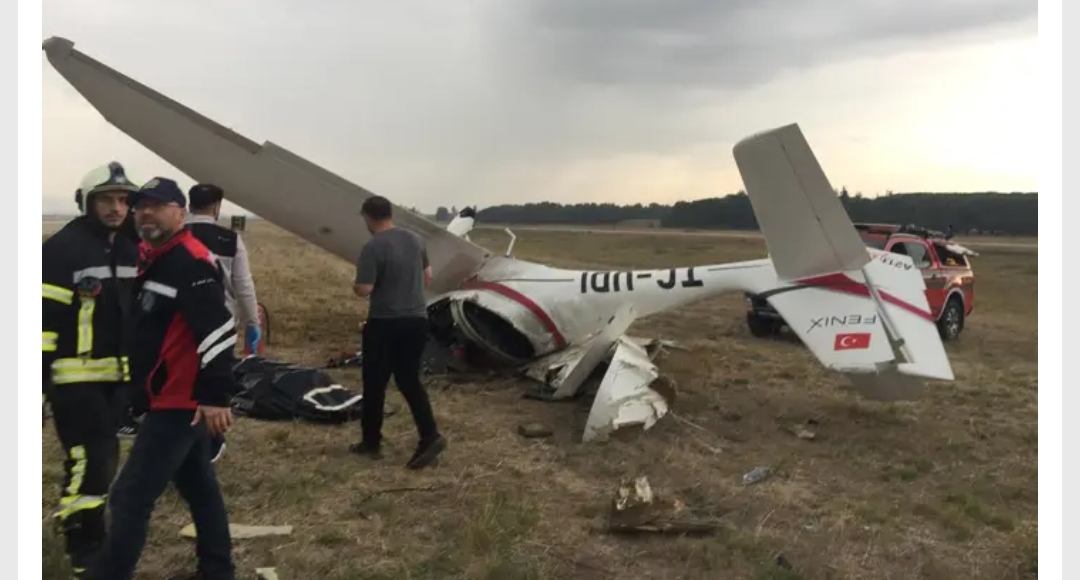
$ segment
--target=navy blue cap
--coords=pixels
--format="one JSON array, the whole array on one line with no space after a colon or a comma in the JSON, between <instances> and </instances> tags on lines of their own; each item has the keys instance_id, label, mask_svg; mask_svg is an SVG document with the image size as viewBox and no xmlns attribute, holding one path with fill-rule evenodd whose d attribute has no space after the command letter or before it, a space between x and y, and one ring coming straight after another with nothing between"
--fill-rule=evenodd
<instances>
[{"instance_id":1,"label":"navy blue cap","mask_svg":"<svg viewBox=\"0 0 1080 580\"><path fill-rule=\"evenodd\" d=\"M161 177L154 177L146 183L136 192L132 193L128 201L132 205L138 204L141 199L148 198L157 200L164 203L176 203L179 207L184 208L186 204L186 197L176 182L170 179Z\"/></svg>"}]
</instances>

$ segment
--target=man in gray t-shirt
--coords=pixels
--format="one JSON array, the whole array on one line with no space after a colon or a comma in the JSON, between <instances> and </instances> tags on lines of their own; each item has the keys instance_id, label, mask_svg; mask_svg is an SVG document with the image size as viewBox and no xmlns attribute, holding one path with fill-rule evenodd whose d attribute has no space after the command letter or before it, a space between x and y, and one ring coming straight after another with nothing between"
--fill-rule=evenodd
<instances>
[{"instance_id":1,"label":"man in gray t-shirt","mask_svg":"<svg viewBox=\"0 0 1080 580\"><path fill-rule=\"evenodd\" d=\"M372 234L372 238L364 246L356 264L355 284L371 285L368 319L389 319L415 317L426 318L426 301L424 290L430 278L430 269L425 244L419 237L406 230L392 227Z\"/></svg>"},{"instance_id":2,"label":"man in gray t-shirt","mask_svg":"<svg viewBox=\"0 0 1080 580\"><path fill-rule=\"evenodd\" d=\"M352 452L378 459L381 455L381 430L386 390L391 374L409 407L420 435L419 445L406 466L416 469L426 466L446 448L446 440L438 431L428 397L420 380L421 359L428 337L425 289L432 276L424 241L410 232L393 227L391 202L380 196L373 196L362 204L361 213L372 236L363 248L357 262L354 291L358 296L370 298L368 319L363 328L363 403L361 409L362 442L349 446Z\"/></svg>"}]
</instances>

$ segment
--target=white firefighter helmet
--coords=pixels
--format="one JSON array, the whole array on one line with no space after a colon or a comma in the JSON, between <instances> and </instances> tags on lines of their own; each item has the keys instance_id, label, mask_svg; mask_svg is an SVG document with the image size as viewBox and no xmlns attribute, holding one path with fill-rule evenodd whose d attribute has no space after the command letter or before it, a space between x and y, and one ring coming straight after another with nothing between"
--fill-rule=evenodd
<instances>
[{"instance_id":1,"label":"white firefighter helmet","mask_svg":"<svg viewBox=\"0 0 1080 580\"><path fill-rule=\"evenodd\" d=\"M84 214L89 211L91 198L94 194L104 191L125 191L129 193L138 192L139 186L129 179L123 166L118 162L114 161L96 168L85 174L75 195L77 205Z\"/></svg>"}]
</instances>

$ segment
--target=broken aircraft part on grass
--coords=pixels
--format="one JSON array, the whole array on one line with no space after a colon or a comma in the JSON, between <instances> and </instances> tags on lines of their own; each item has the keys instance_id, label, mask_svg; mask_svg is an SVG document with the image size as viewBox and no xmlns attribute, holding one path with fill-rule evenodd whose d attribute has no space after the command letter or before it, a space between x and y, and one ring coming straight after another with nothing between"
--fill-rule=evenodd
<instances>
[{"instance_id":1,"label":"broken aircraft part on grass","mask_svg":"<svg viewBox=\"0 0 1080 580\"><path fill-rule=\"evenodd\" d=\"M280 580L280 578L276 572L276 568L272 567L262 567L255 569L257 580Z\"/></svg>"},{"instance_id":2,"label":"broken aircraft part on grass","mask_svg":"<svg viewBox=\"0 0 1080 580\"><path fill-rule=\"evenodd\" d=\"M607 520L607 531L620 534L635 533L652 533L686 535L690 534L695 535L709 534L718 530L720 523L718 518L703 519L695 516L684 502L676 498L661 498L656 494L646 476L642 475L631 480L623 480L612 499Z\"/></svg>"},{"instance_id":3,"label":"broken aircraft part on grass","mask_svg":"<svg viewBox=\"0 0 1080 580\"><path fill-rule=\"evenodd\" d=\"M621 336L636 320L726 292L750 292L769 301L825 367L852 376L855 389L878 397L908 396L922 379L953 380L952 370L926 302L924 281L907 256L892 256L893 266L875 258L882 254L863 243L796 123L746 137L732 151L771 258L736 263L641 270L570 270L512 258L513 233L506 253L500 256L467 240L470 215L448 229L395 205L396 226L415 232L426 241L433 278L427 290L432 340L495 368L524 371L555 399L575 396L584 378L604 360L613 361L604 375L602 394L593 404L586 440L629 421L650 424L667 411L647 384L655 372ZM236 204L350 262L370 236L357 222L357 208L372 193L270 142L258 144L75 50L72 42L55 36L42 44L50 63L108 122L196 181L217 183ZM802 331L813 319L857 313L874 322L851 329L842 325L812 333ZM305 191L305 203L298 203L294 192Z\"/></svg>"},{"instance_id":4,"label":"broken aircraft part on grass","mask_svg":"<svg viewBox=\"0 0 1080 580\"><path fill-rule=\"evenodd\" d=\"M229 528L231 540L239 540L275 536L284 536L291 535L293 528L291 525L281 525L277 526L261 525L250 525L230 523ZM179 532L182 537L193 539L197 539L197 528L193 522L184 526Z\"/></svg>"}]
</instances>

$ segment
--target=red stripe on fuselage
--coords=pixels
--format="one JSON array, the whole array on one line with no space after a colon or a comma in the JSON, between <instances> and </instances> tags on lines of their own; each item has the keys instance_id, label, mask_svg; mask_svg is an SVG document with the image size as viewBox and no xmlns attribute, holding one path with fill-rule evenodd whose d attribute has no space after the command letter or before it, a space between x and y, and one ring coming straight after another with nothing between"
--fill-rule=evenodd
<instances>
[{"instance_id":1,"label":"red stripe on fuselage","mask_svg":"<svg viewBox=\"0 0 1080 580\"><path fill-rule=\"evenodd\" d=\"M566 347L566 340L551 317L536 303L528 297L518 291L496 282L478 281L472 281L465 284L465 288L483 289L493 291L518 303L530 311L553 337L558 348Z\"/></svg>"},{"instance_id":2,"label":"red stripe on fuselage","mask_svg":"<svg viewBox=\"0 0 1080 580\"><path fill-rule=\"evenodd\" d=\"M866 285L856 281L841 273L837 273L798 280L794 282L803 285L834 290L840 292L857 296L871 298L871 293ZM928 321L934 322L934 318L931 313L890 294L879 290L878 292L883 301L898 307L923 318Z\"/></svg>"}]
</instances>

